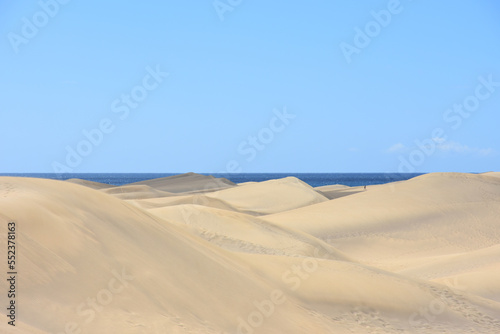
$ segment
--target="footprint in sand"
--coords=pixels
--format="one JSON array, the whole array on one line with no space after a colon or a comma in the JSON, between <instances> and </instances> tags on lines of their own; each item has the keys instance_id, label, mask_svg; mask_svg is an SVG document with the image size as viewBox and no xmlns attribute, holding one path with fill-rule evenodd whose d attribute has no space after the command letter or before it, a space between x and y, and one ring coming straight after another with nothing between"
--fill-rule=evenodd
<instances>
[{"instance_id":1,"label":"footprint in sand","mask_svg":"<svg viewBox=\"0 0 500 334\"><path fill-rule=\"evenodd\" d=\"M438 289L435 287L430 287L430 289L434 295L446 304L446 307L462 315L463 317L476 324L487 333L494 332L500 333L500 321L482 313L479 308L469 302L466 298L450 289L447 288L443 289Z\"/></svg>"},{"instance_id":2,"label":"footprint in sand","mask_svg":"<svg viewBox=\"0 0 500 334\"><path fill-rule=\"evenodd\" d=\"M15 186L13 184L9 183L0 183L0 197L6 198L10 196L15 190Z\"/></svg>"}]
</instances>

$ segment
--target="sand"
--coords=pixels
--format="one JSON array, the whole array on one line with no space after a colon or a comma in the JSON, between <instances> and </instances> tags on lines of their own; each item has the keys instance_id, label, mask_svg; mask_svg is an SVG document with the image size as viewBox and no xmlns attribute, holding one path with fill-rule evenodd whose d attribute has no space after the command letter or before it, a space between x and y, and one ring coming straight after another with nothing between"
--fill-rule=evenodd
<instances>
[{"instance_id":1,"label":"sand","mask_svg":"<svg viewBox=\"0 0 500 334\"><path fill-rule=\"evenodd\" d=\"M0 323L0 333L406 333L500 333L500 173L469 174L439 173L423 175L407 181L364 188L336 185L314 188L295 178L238 184L222 179L190 173L178 176L148 181L117 187L79 180L60 181L41 179L0 177L0 248L4 257L4 277L7 277L7 222L16 222L16 327L10 326L6 315ZM7 314L9 283L4 278L0 283L3 314Z\"/></svg>"}]
</instances>

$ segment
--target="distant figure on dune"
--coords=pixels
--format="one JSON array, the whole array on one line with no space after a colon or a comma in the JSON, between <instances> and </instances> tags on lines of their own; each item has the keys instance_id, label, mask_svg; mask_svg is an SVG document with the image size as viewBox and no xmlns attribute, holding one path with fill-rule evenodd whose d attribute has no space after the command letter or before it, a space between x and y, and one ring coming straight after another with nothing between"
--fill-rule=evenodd
<instances>
[{"instance_id":1,"label":"distant figure on dune","mask_svg":"<svg viewBox=\"0 0 500 334\"><path fill-rule=\"evenodd\" d=\"M366 184L364 187L364 190L366 190Z\"/></svg>"}]
</instances>

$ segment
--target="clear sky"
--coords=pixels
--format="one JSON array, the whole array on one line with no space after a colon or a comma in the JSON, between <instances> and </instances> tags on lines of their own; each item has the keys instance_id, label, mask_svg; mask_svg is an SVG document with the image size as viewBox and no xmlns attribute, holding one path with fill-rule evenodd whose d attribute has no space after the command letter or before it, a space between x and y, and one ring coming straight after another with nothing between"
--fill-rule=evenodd
<instances>
[{"instance_id":1,"label":"clear sky","mask_svg":"<svg viewBox=\"0 0 500 334\"><path fill-rule=\"evenodd\" d=\"M21 1L8 0L0 2L0 104L1 120L0 143L0 172L303 172L432 172L439 171L480 172L500 169L500 3L495 0L457 1L394 0L370 1L221 0L187 1L101 1L61 0Z\"/></svg>"}]
</instances>

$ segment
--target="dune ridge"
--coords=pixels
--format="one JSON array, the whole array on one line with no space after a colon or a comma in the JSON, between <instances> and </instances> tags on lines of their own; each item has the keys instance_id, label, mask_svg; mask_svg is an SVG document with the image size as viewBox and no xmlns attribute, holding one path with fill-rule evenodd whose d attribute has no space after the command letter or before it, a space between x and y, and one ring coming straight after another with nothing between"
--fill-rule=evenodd
<instances>
[{"instance_id":1,"label":"dune ridge","mask_svg":"<svg viewBox=\"0 0 500 334\"><path fill-rule=\"evenodd\" d=\"M212 176L193 173L187 173L161 178L130 183L129 185L146 185L158 190L174 193L198 192L211 191L228 188L236 185L234 183L225 178L217 178Z\"/></svg>"}]
</instances>

